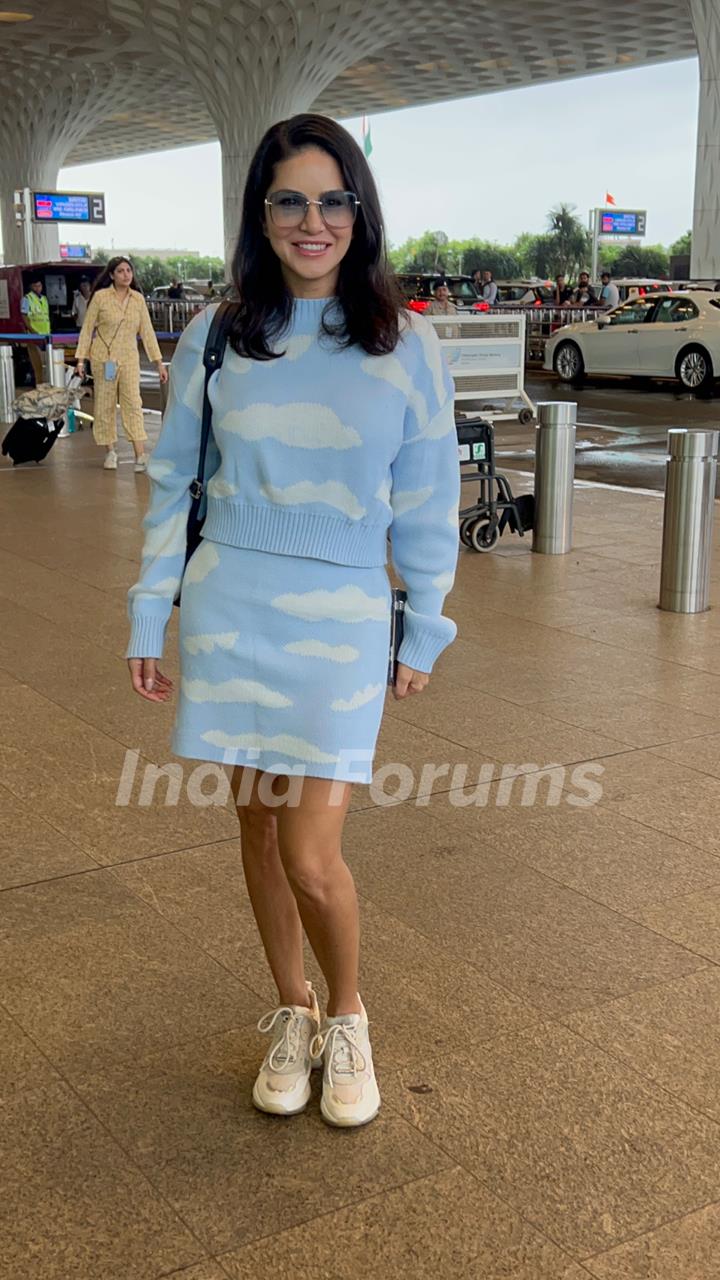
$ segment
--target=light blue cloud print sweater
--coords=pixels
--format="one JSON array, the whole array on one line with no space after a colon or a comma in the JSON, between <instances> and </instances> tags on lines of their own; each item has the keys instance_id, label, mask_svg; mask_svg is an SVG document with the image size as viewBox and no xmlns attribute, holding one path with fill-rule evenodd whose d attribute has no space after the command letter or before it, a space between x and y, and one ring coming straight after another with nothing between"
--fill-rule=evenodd
<instances>
[{"instance_id":1,"label":"light blue cloud print sweater","mask_svg":"<svg viewBox=\"0 0 720 1280\"><path fill-rule=\"evenodd\" d=\"M430 321L414 315L405 323L395 352L371 357L355 346L345 350L319 332L322 312L337 305L326 300L295 300L289 329L274 344L285 355L267 363L240 358L228 345L223 366L210 380L213 430L208 456L207 513L201 545L184 572L180 618L181 679L173 748L181 756L249 765L268 771L368 781L384 702L391 596L385 568L388 530L394 564L409 593L400 661L425 673L455 636L455 624L442 614L444 598L452 585L457 558L459 477L451 379ZM148 469L152 484L140 578L129 594L131 629L128 657L160 657L173 600L183 569L190 483L196 471L204 379L202 353L214 307L196 317L180 339L172 366L169 402L162 431Z\"/></svg>"}]
</instances>

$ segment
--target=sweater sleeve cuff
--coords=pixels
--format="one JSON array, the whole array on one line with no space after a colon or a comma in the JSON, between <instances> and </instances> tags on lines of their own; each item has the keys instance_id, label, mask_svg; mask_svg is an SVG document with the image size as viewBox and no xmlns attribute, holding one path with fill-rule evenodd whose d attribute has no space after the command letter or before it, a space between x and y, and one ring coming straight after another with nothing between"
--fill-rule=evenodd
<instances>
[{"instance_id":1,"label":"sweater sleeve cuff","mask_svg":"<svg viewBox=\"0 0 720 1280\"><path fill-rule=\"evenodd\" d=\"M414 670L428 674L432 671L434 663L442 652L455 638L457 631L456 624L450 619L442 616L432 617L416 614L406 606L404 617L404 628L403 639L398 652L398 661Z\"/></svg>"},{"instance_id":2,"label":"sweater sleeve cuff","mask_svg":"<svg viewBox=\"0 0 720 1280\"><path fill-rule=\"evenodd\" d=\"M125 654L126 658L162 658L165 632L167 624L165 619L146 615L135 615L131 621L131 631L129 643Z\"/></svg>"}]
</instances>

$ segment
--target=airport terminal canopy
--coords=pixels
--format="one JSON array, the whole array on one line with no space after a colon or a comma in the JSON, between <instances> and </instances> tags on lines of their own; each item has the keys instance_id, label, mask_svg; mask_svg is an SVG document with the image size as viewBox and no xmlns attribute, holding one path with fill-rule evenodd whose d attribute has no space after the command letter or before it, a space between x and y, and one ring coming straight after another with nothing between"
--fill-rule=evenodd
<instances>
[{"instance_id":1,"label":"airport terminal canopy","mask_svg":"<svg viewBox=\"0 0 720 1280\"><path fill-rule=\"evenodd\" d=\"M273 120L311 107L337 117L388 110L691 56L711 40L720 49L718 0L611 0L569 0L562 6L542 0L273 0L76 0L12 0L18 9L4 11L0 0L0 72L5 116L0 144L0 190L7 261L22 251L12 212L12 192L16 187L54 188L60 165L94 161L219 139L222 148L227 237L234 235L238 204L249 157L262 131ZM709 77L719 58L707 60ZM715 101L711 123L720 121ZM720 165L713 172L720 186Z\"/></svg>"}]
</instances>

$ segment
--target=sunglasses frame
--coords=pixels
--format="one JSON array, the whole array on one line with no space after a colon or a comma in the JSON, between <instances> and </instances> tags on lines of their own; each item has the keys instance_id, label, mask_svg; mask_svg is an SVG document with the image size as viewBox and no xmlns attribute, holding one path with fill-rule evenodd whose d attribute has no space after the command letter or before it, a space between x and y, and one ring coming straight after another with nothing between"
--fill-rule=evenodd
<instances>
[{"instance_id":1,"label":"sunglasses frame","mask_svg":"<svg viewBox=\"0 0 720 1280\"><path fill-rule=\"evenodd\" d=\"M295 225L299 227L306 218L310 205L317 205L324 225L330 229L343 229L338 227L333 228L333 224L328 222L322 210L322 200L326 195L336 194L335 190L326 192L319 200L310 199L301 192L290 189L281 189L281 192L276 192L272 194L291 194L300 198L305 202L301 217ZM352 218L349 226L354 225L361 202L353 191L343 190L341 194L352 198ZM269 217L275 227L280 225L274 221L273 206L271 198L265 197L264 204L269 210ZM291 224L286 224L282 229L290 229Z\"/></svg>"}]
</instances>

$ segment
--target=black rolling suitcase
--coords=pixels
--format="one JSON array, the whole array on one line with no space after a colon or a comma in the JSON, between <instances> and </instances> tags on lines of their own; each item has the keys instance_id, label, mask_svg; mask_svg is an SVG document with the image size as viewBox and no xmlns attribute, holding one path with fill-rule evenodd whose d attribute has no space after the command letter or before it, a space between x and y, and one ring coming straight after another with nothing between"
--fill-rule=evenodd
<instances>
[{"instance_id":1,"label":"black rolling suitcase","mask_svg":"<svg viewBox=\"0 0 720 1280\"><path fill-rule=\"evenodd\" d=\"M15 422L5 437L2 444L2 454L10 457L15 465L31 462L39 463L46 457L59 435L63 424L63 418L51 422L45 418L26 418L20 417Z\"/></svg>"}]
</instances>

